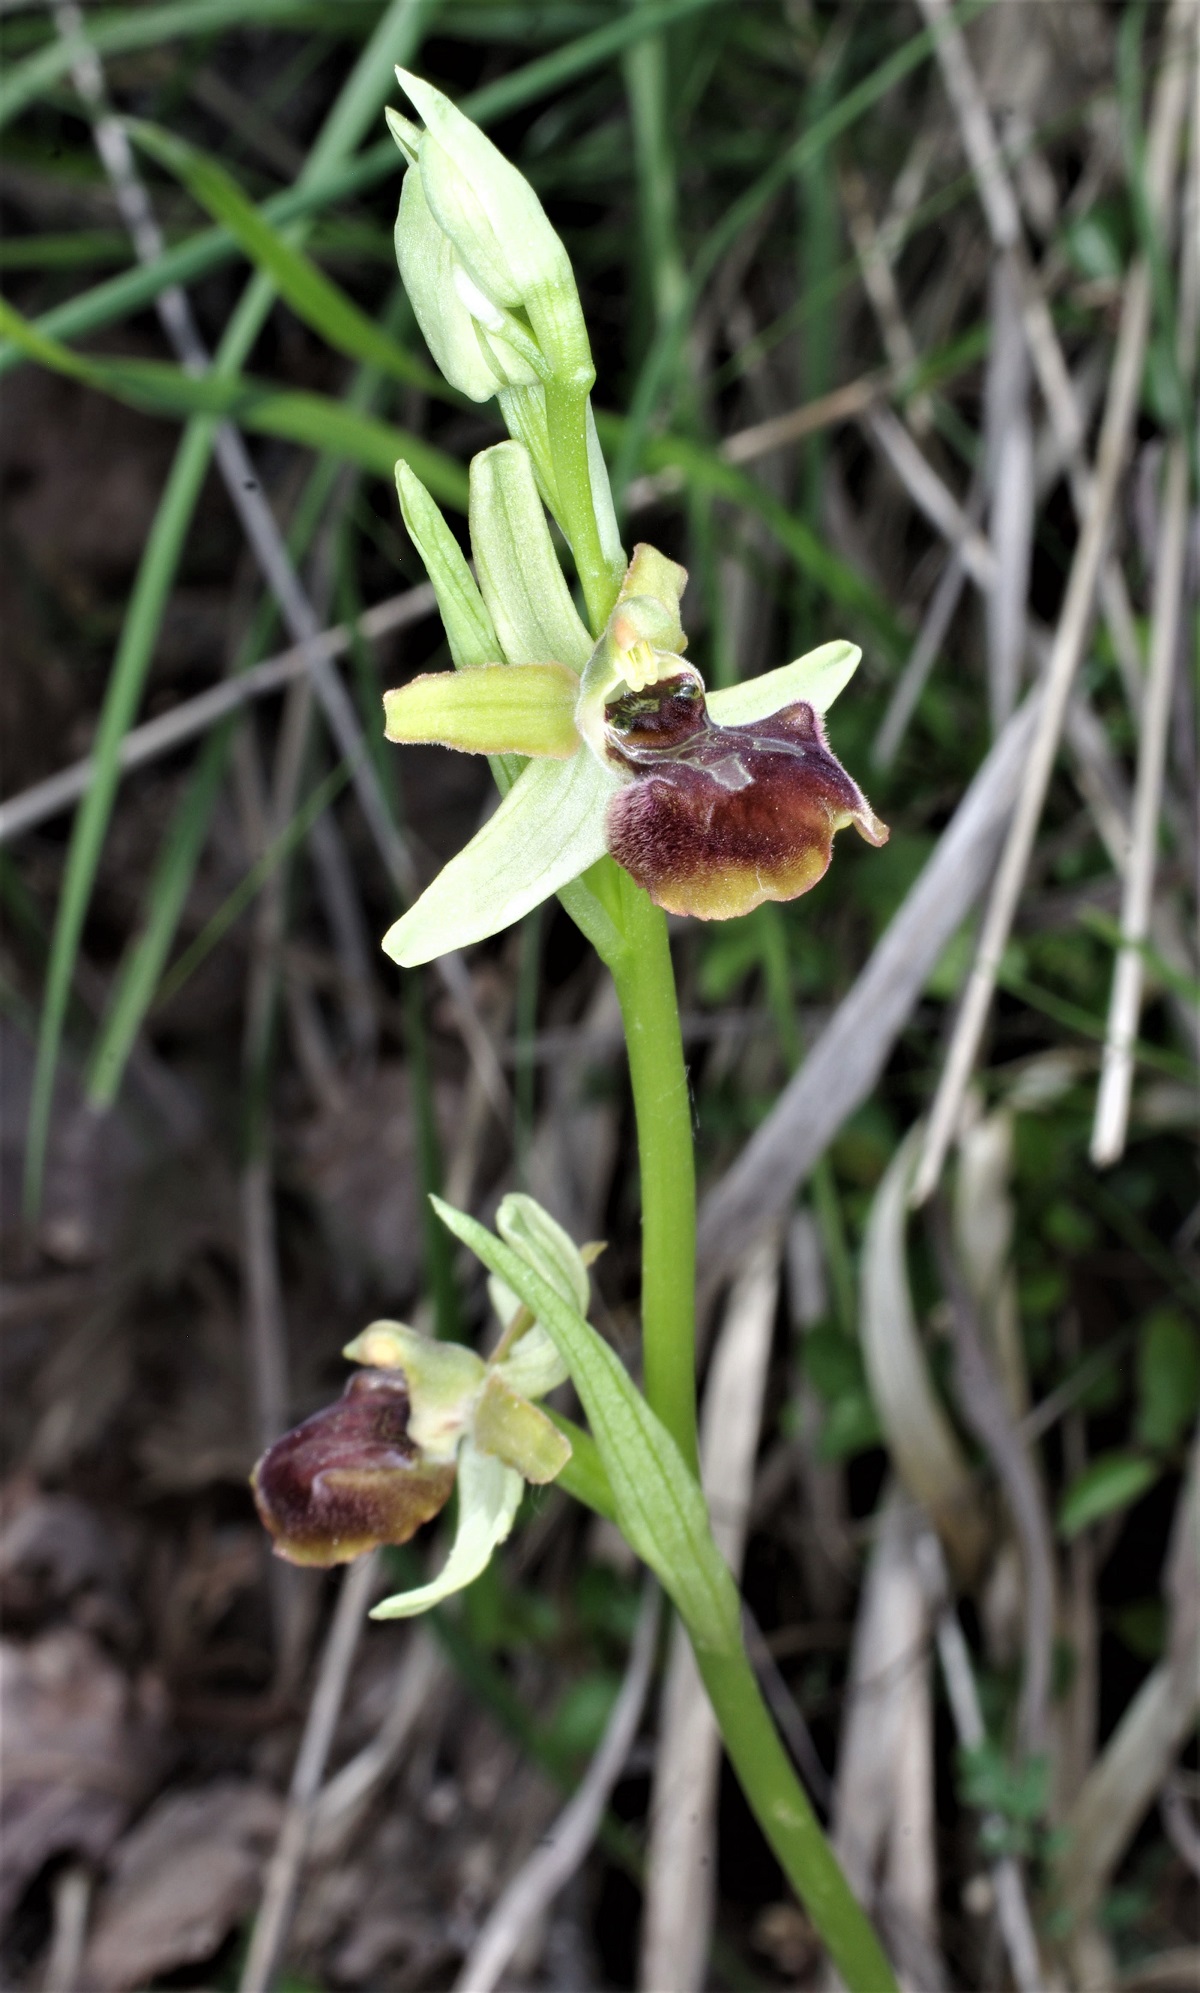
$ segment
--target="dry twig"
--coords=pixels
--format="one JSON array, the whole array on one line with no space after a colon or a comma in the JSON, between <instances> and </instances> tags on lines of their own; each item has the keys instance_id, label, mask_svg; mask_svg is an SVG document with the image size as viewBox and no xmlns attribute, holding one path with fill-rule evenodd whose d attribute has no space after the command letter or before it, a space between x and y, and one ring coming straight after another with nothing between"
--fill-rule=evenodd
<instances>
[{"instance_id":1,"label":"dry twig","mask_svg":"<svg viewBox=\"0 0 1200 1993\"><path fill-rule=\"evenodd\" d=\"M283 1953L314 1816L314 1807L378 1569L376 1552L353 1562L345 1572L323 1653L292 1777L287 1807L266 1879L263 1898L239 1984L239 1993L267 1993Z\"/></svg>"},{"instance_id":2,"label":"dry twig","mask_svg":"<svg viewBox=\"0 0 1200 1993\"><path fill-rule=\"evenodd\" d=\"M660 1594L648 1578L625 1679L600 1744L580 1786L531 1857L509 1883L476 1938L456 1984L456 1993L492 1993L510 1962L545 1911L578 1870L592 1844L611 1791L633 1746L651 1677L660 1616Z\"/></svg>"}]
</instances>

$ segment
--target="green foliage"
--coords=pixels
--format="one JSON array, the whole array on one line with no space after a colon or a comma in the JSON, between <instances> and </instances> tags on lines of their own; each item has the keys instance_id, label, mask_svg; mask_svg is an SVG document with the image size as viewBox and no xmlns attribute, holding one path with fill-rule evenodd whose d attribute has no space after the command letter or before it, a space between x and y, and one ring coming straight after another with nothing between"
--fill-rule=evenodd
<instances>
[{"instance_id":1,"label":"green foliage","mask_svg":"<svg viewBox=\"0 0 1200 1993\"><path fill-rule=\"evenodd\" d=\"M832 1461L844 1459L882 1442L882 1431L870 1394L859 1342L832 1325L820 1325L804 1336L803 1353L805 1371L827 1408L819 1443L821 1458Z\"/></svg>"},{"instance_id":2,"label":"green foliage","mask_svg":"<svg viewBox=\"0 0 1200 1993\"><path fill-rule=\"evenodd\" d=\"M1191 1428L1200 1404L1200 1336L1194 1323L1187 1320L1177 1308L1164 1307L1153 1312L1140 1326L1137 1357L1137 1409L1135 1430L1138 1441L1152 1450L1171 1451Z\"/></svg>"},{"instance_id":3,"label":"green foliage","mask_svg":"<svg viewBox=\"0 0 1200 1993\"><path fill-rule=\"evenodd\" d=\"M985 1816L980 1837L987 1852L994 1856L1006 1854L1026 1858L1046 1850L1044 1822L1049 1800L1050 1759L1041 1755L1013 1765L995 1743L987 1739L976 1748L959 1752L959 1781L962 1800Z\"/></svg>"},{"instance_id":4,"label":"green foliage","mask_svg":"<svg viewBox=\"0 0 1200 1993\"><path fill-rule=\"evenodd\" d=\"M1095 1523L1128 1507L1142 1496L1158 1478L1160 1470L1155 1460L1130 1451L1114 1450L1096 1458L1070 1484L1059 1506L1058 1525L1063 1538L1070 1540Z\"/></svg>"},{"instance_id":5,"label":"green foliage","mask_svg":"<svg viewBox=\"0 0 1200 1993\"><path fill-rule=\"evenodd\" d=\"M620 1676L608 1670L594 1670L573 1683L561 1697L548 1727L548 1742L566 1758L584 1762L593 1754L600 1741L620 1688Z\"/></svg>"}]
</instances>

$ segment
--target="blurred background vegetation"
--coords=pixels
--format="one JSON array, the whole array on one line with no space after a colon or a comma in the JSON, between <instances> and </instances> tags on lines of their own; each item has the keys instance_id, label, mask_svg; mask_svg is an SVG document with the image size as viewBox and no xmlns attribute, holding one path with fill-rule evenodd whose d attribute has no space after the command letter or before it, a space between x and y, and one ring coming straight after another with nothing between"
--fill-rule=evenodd
<instances>
[{"instance_id":1,"label":"blurred background vegetation","mask_svg":"<svg viewBox=\"0 0 1200 1993\"><path fill-rule=\"evenodd\" d=\"M759 673L837 635L862 644L862 667L830 718L831 744L893 830L880 853L843 834L828 877L801 902L674 934L703 1190L701 1260L715 1391L750 1397L741 1451L709 1406L710 1467L740 1523L757 1665L801 1770L911 1987L1195 1985L1200 1494L1186 1458L1200 1398L1196 1079L1196 5L871 0L165 0L160 6L3 6L2 849L3 1687L10 1825L0 1876L7 1986L237 1986L317 1680L337 1687L279 1940L281 1986L447 1987L597 1749L628 1663L640 1582L615 1539L551 1491L530 1499L506 1556L429 1631L373 1627L339 1651L335 1581L270 1567L245 1480L261 1441L341 1388L341 1345L375 1314L482 1336L483 1287L425 1220L429 1187L488 1217L506 1188L528 1187L581 1239L603 1238L596 1321L637 1369L637 1160L612 989L554 904L450 971L399 977L377 937L490 807L486 770L442 751L384 749L379 693L446 656L390 479L403 452L464 531L465 464L500 428L439 385L397 281L391 236L402 165L381 121L397 60L448 90L529 176L571 251L594 344L598 419L627 529L687 565L690 650L712 684ZM608 1776L589 1849L544 1914L514 1929L508 1985L650 1988L674 1918L711 1937L678 1986L824 1985L815 1944L730 1780L711 1786L656 1687L631 1754ZM1117 353L1134 380L1112 488L1107 559L944 1199L905 1225L904 1194L1031 734L1012 718L1055 645L1102 480ZM1121 934L1136 970L1132 1102L1100 1169L1089 1155ZM674 1862L650 1804L679 1775L701 1828ZM1035 1931L1045 1977L1021 1979L1020 1928ZM1129 877L1151 880L1140 930Z\"/></svg>"}]
</instances>

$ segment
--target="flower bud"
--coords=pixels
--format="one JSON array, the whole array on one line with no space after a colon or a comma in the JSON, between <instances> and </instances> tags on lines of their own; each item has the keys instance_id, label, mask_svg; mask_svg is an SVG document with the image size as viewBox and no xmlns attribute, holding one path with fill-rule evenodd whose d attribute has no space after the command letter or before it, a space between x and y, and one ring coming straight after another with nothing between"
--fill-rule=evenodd
<instances>
[{"instance_id":1,"label":"flower bud","mask_svg":"<svg viewBox=\"0 0 1200 1993\"><path fill-rule=\"evenodd\" d=\"M469 119L431 85L398 69L398 79L426 123L423 134L402 119L389 119L398 144L417 167L407 175L395 240L401 272L427 343L450 383L480 401L502 388L550 381L584 395L594 382L594 369L577 289L567 253L528 182Z\"/></svg>"},{"instance_id":2,"label":"flower bud","mask_svg":"<svg viewBox=\"0 0 1200 1993\"><path fill-rule=\"evenodd\" d=\"M351 1378L341 1398L278 1440L256 1464L251 1480L259 1515L272 1537L276 1554L292 1563L325 1567L349 1561L380 1544L402 1544L446 1505L455 1484L455 1461L431 1461L410 1436L410 1391L400 1371L363 1370Z\"/></svg>"}]
</instances>

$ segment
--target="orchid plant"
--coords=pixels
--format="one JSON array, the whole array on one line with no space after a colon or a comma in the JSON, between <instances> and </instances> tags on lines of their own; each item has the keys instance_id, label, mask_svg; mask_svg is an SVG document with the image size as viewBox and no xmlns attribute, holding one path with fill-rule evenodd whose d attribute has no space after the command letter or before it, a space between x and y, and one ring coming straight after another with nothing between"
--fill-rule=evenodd
<instances>
[{"instance_id":1,"label":"orchid plant","mask_svg":"<svg viewBox=\"0 0 1200 1993\"><path fill-rule=\"evenodd\" d=\"M736 1585L713 1540L698 1472L694 1352L695 1193L690 1110L665 915L723 919L808 891L828 868L835 831L851 823L876 846L888 833L828 746L822 716L857 668L859 650L838 640L757 679L711 692L684 653L684 570L648 544L625 556L589 399L595 370L569 258L531 187L490 141L429 83L396 71L422 127L391 111L388 123L407 164L396 230L398 264L429 350L452 386L474 401L496 400L510 436L471 464L469 519L474 571L430 495L404 462L396 467L402 515L435 589L455 670L420 676L384 698L387 738L489 755L502 801L483 827L389 930L383 947L406 968L496 934L555 893L610 969L621 1004L636 1114L643 1212L643 1391L588 1321L590 1259L530 1197L502 1200L494 1231L435 1199L441 1220L487 1267L500 1334L490 1357L421 1336L400 1322L374 1322L344 1352L360 1366L340 1400L279 1440L254 1470L255 1499L280 1555L307 1565L343 1563L379 1543L404 1543L458 1491L456 1537L440 1575L375 1607L376 1617L410 1616L433 1607L477 1577L512 1528L525 1485L554 1481L613 1521L663 1585L687 1628L726 1748L762 1828L853 1993L885 1993L896 1984L877 1940L825 1841L768 1714L743 1645ZM570 1377L588 1422L583 1430L538 1402ZM555 549L555 522L578 580L579 606Z\"/></svg>"}]
</instances>

